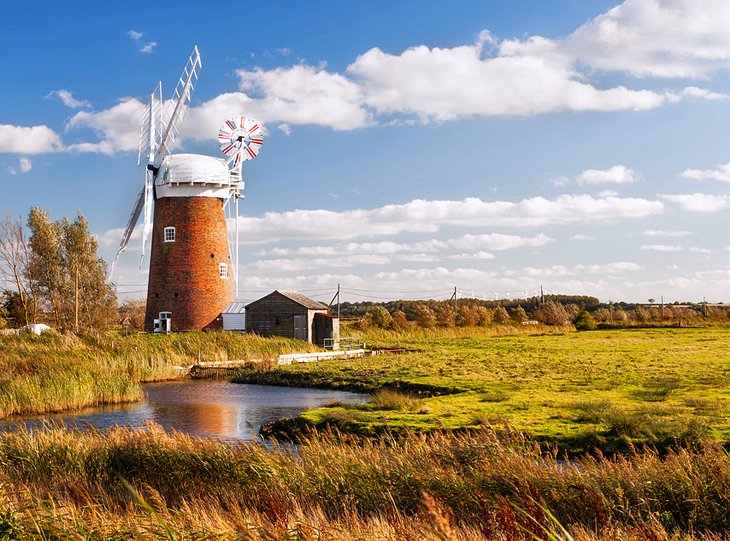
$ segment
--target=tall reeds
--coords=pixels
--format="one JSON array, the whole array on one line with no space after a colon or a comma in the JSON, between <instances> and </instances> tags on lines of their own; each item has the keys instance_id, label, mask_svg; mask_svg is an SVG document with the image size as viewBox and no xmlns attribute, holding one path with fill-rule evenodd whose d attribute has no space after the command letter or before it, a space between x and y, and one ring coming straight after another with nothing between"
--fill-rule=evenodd
<instances>
[{"instance_id":1,"label":"tall reeds","mask_svg":"<svg viewBox=\"0 0 730 541\"><path fill-rule=\"evenodd\" d=\"M136 334L127 336L117 333L85 335L65 334L52 332L41 335L0 335L0 418L16 414L41 414L104 404L121 403L139 400L141 396L140 383L178 378L181 371L176 367L193 365L196 361L226 360L269 360L283 353L312 350L312 346L304 342L280 338L271 339L238 333L218 332L196 332L165 335Z\"/></svg>"},{"instance_id":2,"label":"tall reeds","mask_svg":"<svg viewBox=\"0 0 730 541\"><path fill-rule=\"evenodd\" d=\"M271 450L256 444L229 445L178 434L166 434L157 426L141 430L115 429L106 434L53 429L33 434L22 432L0 436L0 481L5 501L0 503L0 533L3 520L20 528L54 519L63 528L98 532L96 538L129 536L177 538L362 539L547 539L675 539L720 539L729 529L727 510L730 506L730 456L721 446L708 443L695 448L678 448L662 456L648 448L610 459L599 455L567 461L553 453L545 453L519 436L501 442L490 429L469 434L436 434L377 441L339 435L315 435L295 450Z\"/></svg>"}]
</instances>

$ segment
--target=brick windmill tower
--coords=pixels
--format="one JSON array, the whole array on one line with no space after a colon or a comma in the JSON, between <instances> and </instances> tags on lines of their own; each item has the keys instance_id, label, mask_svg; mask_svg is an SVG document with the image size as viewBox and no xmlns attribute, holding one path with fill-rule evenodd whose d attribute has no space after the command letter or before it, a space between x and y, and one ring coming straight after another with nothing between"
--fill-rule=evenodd
<instances>
[{"instance_id":1,"label":"brick windmill tower","mask_svg":"<svg viewBox=\"0 0 730 541\"><path fill-rule=\"evenodd\" d=\"M111 269L111 274L121 253L125 250L140 215L144 212L144 226L142 238L142 259L148 235L152 233L145 325L147 331L172 331L221 327L220 314L238 291L238 201L243 190L242 163L257 156L263 142L262 129L255 120L240 115L225 121L218 134L218 141L226 159L194 154L169 154L190 100L202 66L199 53L195 46L164 115L161 82L150 95L141 131L138 165L146 164L144 187L138 196ZM235 211L234 244L232 253L227 224Z\"/></svg>"}]
</instances>

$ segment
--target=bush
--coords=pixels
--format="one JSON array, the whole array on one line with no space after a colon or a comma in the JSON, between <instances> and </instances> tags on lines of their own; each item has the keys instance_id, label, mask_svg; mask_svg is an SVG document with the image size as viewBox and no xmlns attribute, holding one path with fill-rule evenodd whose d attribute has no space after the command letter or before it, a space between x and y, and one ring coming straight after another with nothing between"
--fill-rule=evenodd
<instances>
[{"instance_id":1,"label":"bush","mask_svg":"<svg viewBox=\"0 0 730 541\"><path fill-rule=\"evenodd\" d=\"M552 301L548 301L537 309L534 314L535 319L547 325L561 326L569 323L571 319L568 313L562 305Z\"/></svg>"},{"instance_id":2,"label":"bush","mask_svg":"<svg viewBox=\"0 0 730 541\"><path fill-rule=\"evenodd\" d=\"M510 317L507 311L504 307L500 306L495 308L493 312L493 321L498 324L504 324L510 322Z\"/></svg>"},{"instance_id":3,"label":"bush","mask_svg":"<svg viewBox=\"0 0 730 541\"><path fill-rule=\"evenodd\" d=\"M588 311L582 309L577 315L573 322L577 330L593 330L597 327L596 323L594 319Z\"/></svg>"},{"instance_id":4,"label":"bush","mask_svg":"<svg viewBox=\"0 0 730 541\"><path fill-rule=\"evenodd\" d=\"M419 326L426 328L431 328L435 326L437 321L436 316L433 310L428 306L424 304L418 304L415 308L414 312L415 320Z\"/></svg>"}]
</instances>

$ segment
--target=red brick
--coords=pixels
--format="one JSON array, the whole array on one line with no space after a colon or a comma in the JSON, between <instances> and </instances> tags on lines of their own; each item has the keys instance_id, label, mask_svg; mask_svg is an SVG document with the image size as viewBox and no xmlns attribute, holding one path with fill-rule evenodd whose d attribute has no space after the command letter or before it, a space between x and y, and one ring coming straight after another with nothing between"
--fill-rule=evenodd
<instances>
[{"instance_id":1,"label":"red brick","mask_svg":"<svg viewBox=\"0 0 730 541\"><path fill-rule=\"evenodd\" d=\"M233 300L233 269L230 257L223 204L223 200L210 197L167 197L155 201L145 325L146 330L151 331L160 312L167 311L172 312L172 331L222 327L220 314L229 302ZM164 242L164 227L175 227L175 242ZM228 263L228 278L224 279L219 276L219 263Z\"/></svg>"}]
</instances>

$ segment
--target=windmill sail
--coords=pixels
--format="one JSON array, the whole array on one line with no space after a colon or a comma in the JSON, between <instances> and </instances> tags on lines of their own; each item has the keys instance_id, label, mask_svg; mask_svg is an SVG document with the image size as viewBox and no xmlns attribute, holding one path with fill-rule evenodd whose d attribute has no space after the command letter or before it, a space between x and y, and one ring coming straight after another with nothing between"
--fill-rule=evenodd
<instances>
[{"instance_id":1,"label":"windmill sail","mask_svg":"<svg viewBox=\"0 0 730 541\"><path fill-rule=\"evenodd\" d=\"M152 227L152 204L155 179L164 159L170 153L189 104L202 67L201 59L197 46L195 46L179 80L169 107L167 118L163 118L163 103L161 83L156 86L150 96L141 127L137 164L146 163L145 182L143 188L138 195L127 225L108 275L109 280L112 276L120 254L125 251L140 215L144 209L144 226L142 238L142 259L144 258L146 242Z\"/></svg>"},{"instance_id":2,"label":"windmill sail","mask_svg":"<svg viewBox=\"0 0 730 541\"><path fill-rule=\"evenodd\" d=\"M157 151L155 159L150 161L156 174L162 164L163 160L173 147L175 139L179 131L179 127L184 117L193 94L194 88L197 82L202 65L200 55L196 45L186 65L175 89L168 111L171 111L168 117L167 123Z\"/></svg>"}]
</instances>

